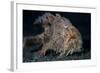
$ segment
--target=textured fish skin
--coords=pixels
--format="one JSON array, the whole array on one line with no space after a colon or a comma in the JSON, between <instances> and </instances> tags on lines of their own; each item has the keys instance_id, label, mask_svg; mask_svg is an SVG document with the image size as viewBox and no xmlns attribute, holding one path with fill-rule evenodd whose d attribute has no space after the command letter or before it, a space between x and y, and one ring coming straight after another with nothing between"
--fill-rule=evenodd
<instances>
[{"instance_id":1,"label":"textured fish skin","mask_svg":"<svg viewBox=\"0 0 100 73\"><path fill-rule=\"evenodd\" d=\"M69 56L67 55L72 54L75 52L80 52L82 47L82 42L83 44L82 39L82 37L78 29L72 24L70 20L64 17L63 17L59 14L54 15L50 13L46 13L36 19L34 22L34 24L41 24L44 29L44 32L43 33L36 36L38 38L42 40L41 43L42 41L43 46L39 53L39 55L45 55L46 51L50 49L55 51L56 53L60 53L59 57L60 56L64 56L63 55ZM38 41L39 43L39 40Z\"/></svg>"}]
</instances>

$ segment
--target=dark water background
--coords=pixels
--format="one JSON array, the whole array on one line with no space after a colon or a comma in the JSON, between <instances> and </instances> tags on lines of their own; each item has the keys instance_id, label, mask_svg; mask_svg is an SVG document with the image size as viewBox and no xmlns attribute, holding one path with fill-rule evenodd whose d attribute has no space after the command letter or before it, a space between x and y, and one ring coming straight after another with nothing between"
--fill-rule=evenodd
<instances>
[{"instance_id":1,"label":"dark water background","mask_svg":"<svg viewBox=\"0 0 100 73\"><path fill-rule=\"evenodd\" d=\"M57 13L58 13L62 16L69 19L72 23L80 32L82 36L83 42L83 50L85 50L81 53L76 54L76 52L74 55L66 57L65 57L61 60L72 60L76 59L77 60L86 59L90 59L91 57L91 14L89 13L70 12L53 12L51 11L49 12L55 15ZM27 10L23 10L23 37L32 36L34 36L42 33L43 31L43 30L42 26L35 26L33 23L37 17L38 18L40 16L41 16L45 13L50 11L39 11ZM32 55L28 52L25 52L27 53L23 53L27 55L30 54L30 56L28 57L31 57L26 59L28 60L24 59L23 58L23 62L29 62L34 61L33 59L32 61L32 56L33 58L34 59L34 56ZM43 61L47 60L43 57L44 59L41 60L40 58L38 61L41 61L45 60ZM52 59L53 61L58 59ZM25 51L28 51L26 50L22 49ZM48 60L52 60L50 59L48 58Z\"/></svg>"}]
</instances>

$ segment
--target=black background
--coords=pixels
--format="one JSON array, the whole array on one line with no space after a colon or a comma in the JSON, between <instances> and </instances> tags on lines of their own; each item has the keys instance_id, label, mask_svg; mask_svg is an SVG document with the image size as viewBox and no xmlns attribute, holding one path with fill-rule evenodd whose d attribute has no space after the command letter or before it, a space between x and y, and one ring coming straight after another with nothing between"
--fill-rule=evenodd
<instances>
[{"instance_id":1,"label":"black background","mask_svg":"<svg viewBox=\"0 0 100 73\"><path fill-rule=\"evenodd\" d=\"M39 34L43 32L43 30L41 26L37 26L37 28L33 28L35 27L33 23L37 17L38 18L40 15L41 17L44 13L48 12L51 13L55 15L57 13L58 13L62 16L68 18L72 23L80 32L82 36L83 42L83 47L86 48L87 48L87 50L91 48L91 14L89 13L83 13L69 12L55 12L51 11L53 12L45 11L37 11L27 10L23 10L23 34L24 38L26 36L31 36L32 35L33 36Z\"/></svg>"}]
</instances>

